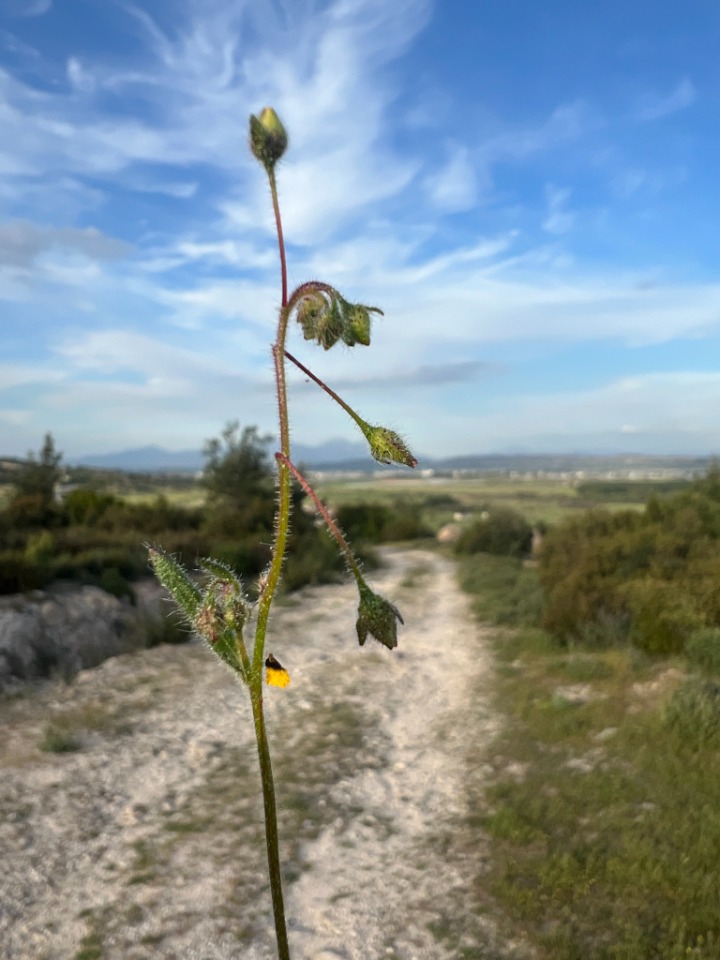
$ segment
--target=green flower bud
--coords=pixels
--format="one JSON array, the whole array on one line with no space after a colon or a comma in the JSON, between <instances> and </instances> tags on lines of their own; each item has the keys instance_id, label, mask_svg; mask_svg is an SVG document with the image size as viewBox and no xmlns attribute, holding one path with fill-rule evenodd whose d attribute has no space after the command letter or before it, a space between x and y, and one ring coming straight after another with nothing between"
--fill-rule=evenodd
<instances>
[{"instance_id":1,"label":"green flower bud","mask_svg":"<svg viewBox=\"0 0 720 960\"><path fill-rule=\"evenodd\" d=\"M368 308L360 304L347 304L345 314L345 323L343 331L343 339L347 346L353 346L357 343L368 346L370 343L371 320L369 311L374 308Z\"/></svg>"},{"instance_id":2,"label":"green flower bud","mask_svg":"<svg viewBox=\"0 0 720 960\"><path fill-rule=\"evenodd\" d=\"M288 137L285 129L274 109L266 106L260 113L259 118L254 115L250 115L250 148L252 153L265 167L267 171L271 172L277 162L284 154L288 144Z\"/></svg>"},{"instance_id":3,"label":"green flower bud","mask_svg":"<svg viewBox=\"0 0 720 960\"><path fill-rule=\"evenodd\" d=\"M372 456L380 463L387 464L392 462L401 463L414 468L418 461L409 450L402 439L396 432L381 426L372 426L366 423L361 428L369 442Z\"/></svg>"},{"instance_id":4,"label":"green flower bud","mask_svg":"<svg viewBox=\"0 0 720 960\"><path fill-rule=\"evenodd\" d=\"M343 317L337 300L333 298L330 308L318 318L317 322L315 339L326 351L336 344L343 334L344 326Z\"/></svg>"},{"instance_id":5,"label":"green flower bud","mask_svg":"<svg viewBox=\"0 0 720 960\"><path fill-rule=\"evenodd\" d=\"M194 623L194 629L209 645L215 654L235 672L245 679L237 647L237 637L242 635L243 612L238 626L231 622L234 617L234 608L238 598L233 596L230 600L227 595L230 584L215 582L206 591ZM228 603L232 612L228 618Z\"/></svg>"},{"instance_id":6,"label":"green flower bud","mask_svg":"<svg viewBox=\"0 0 720 960\"><path fill-rule=\"evenodd\" d=\"M315 292L305 297L301 300L297 309L296 318L303 330L305 340L316 339L318 335L318 323L323 314L327 312L329 308L329 303L325 296L319 292Z\"/></svg>"},{"instance_id":7,"label":"green flower bud","mask_svg":"<svg viewBox=\"0 0 720 960\"><path fill-rule=\"evenodd\" d=\"M249 612L249 606L244 594L242 582L230 566L221 561L211 558L206 558L200 562L201 568L210 575L211 579L206 591L206 597L213 597L224 621L228 626L241 631Z\"/></svg>"},{"instance_id":8,"label":"green flower bud","mask_svg":"<svg viewBox=\"0 0 720 960\"><path fill-rule=\"evenodd\" d=\"M360 598L356 627L359 643L363 646L369 633L379 641L391 650L397 646L397 622L404 623L402 616L394 605L381 596L373 592L363 581L359 586Z\"/></svg>"}]
</instances>

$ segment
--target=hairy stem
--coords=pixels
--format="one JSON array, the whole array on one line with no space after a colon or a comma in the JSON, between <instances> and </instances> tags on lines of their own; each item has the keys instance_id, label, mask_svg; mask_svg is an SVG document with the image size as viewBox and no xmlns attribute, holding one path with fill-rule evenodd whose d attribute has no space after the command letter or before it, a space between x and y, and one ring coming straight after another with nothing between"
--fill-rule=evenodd
<instances>
[{"instance_id":1,"label":"hairy stem","mask_svg":"<svg viewBox=\"0 0 720 960\"><path fill-rule=\"evenodd\" d=\"M360 427L367 426L365 422L346 402L315 374L290 353L286 349L285 356L303 372L308 376L345 410L348 414Z\"/></svg>"},{"instance_id":2,"label":"hairy stem","mask_svg":"<svg viewBox=\"0 0 720 960\"><path fill-rule=\"evenodd\" d=\"M274 543L271 562L259 600L252 668L249 682L260 768L264 806L266 843L274 918L279 960L290 960L281 878L275 791L263 706L262 676L265 641L269 614L278 586L286 549L290 514L290 473L286 465L279 464L279 484ZM276 383L281 445L284 455L289 459L290 452L289 427L284 359L284 347L288 323L286 254L274 170L270 170L269 179L276 224L281 267L282 301L273 353Z\"/></svg>"},{"instance_id":3,"label":"hairy stem","mask_svg":"<svg viewBox=\"0 0 720 960\"><path fill-rule=\"evenodd\" d=\"M290 956L284 908L279 848L279 841L274 782L263 708L262 687L260 682L259 689L259 696L251 695L253 715L263 791L266 842L273 909L279 960L290 960Z\"/></svg>"},{"instance_id":4,"label":"hairy stem","mask_svg":"<svg viewBox=\"0 0 720 960\"><path fill-rule=\"evenodd\" d=\"M351 571L359 583L363 580L359 565L347 541L325 506L309 483L283 453L275 453L278 462L287 466L300 484L303 489L311 498L326 524L330 532L338 543L345 556Z\"/></svg>"}]
</instances>

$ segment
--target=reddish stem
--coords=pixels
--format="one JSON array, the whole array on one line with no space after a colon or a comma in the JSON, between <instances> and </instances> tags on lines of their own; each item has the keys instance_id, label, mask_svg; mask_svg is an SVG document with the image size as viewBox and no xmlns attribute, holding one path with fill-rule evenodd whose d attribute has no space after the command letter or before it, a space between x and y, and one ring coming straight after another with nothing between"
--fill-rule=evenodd
<instances>
[{"instance_id":1,"label":"reddish stem","mask_svg":"<svg viewBox=\"0 0 720 960\"><path fill-rule=\"evenodd\" d=\"M309 483L290 460L283 453L277 452L274 457L291 471L305 492L309 495L329 529L341 548L358 583L362 582L362 577L359 566L346 539L331 516L327 508Z\"/></svg>"}]
</instances>

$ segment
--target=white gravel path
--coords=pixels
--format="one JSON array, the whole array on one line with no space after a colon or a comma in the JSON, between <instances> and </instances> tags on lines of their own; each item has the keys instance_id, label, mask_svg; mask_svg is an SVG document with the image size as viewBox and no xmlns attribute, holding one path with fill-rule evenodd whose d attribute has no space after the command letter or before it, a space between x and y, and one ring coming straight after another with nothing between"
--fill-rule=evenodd
<instances>
[{"instance_id":1,"label":"white gravel path","mask_svg":"<svg viewBox=\"0 0 720 960\"><path fill-rule=\"evenodd\" d=\"M49 684L25 698L0 703L0 960L272 960L274 956L251 727L245 694L200 645L157 649L112 660L82 675L72 687ZM490 915L479 913L475 891L488 852L483 837L461 835L470 782L474 798L482 795L483 770L465 768L467 740L491 743L499 721L485 694L493 677L486 643L456 585L451 562L430 551L387 550L388 567L369 578L406 616L397 651L389 652L370 638L361 650L354 635L356 596L352 585L308 589L278 608L272 623L270 649L292 673L288 690L268 689L268 713L278 786L283 850L290 871L285 893L293 960L443 960L529 956L520 944L501 938ZM81 751L44 754L37 748L50 717L84 717Z\"/></svg>"}]
</instances>

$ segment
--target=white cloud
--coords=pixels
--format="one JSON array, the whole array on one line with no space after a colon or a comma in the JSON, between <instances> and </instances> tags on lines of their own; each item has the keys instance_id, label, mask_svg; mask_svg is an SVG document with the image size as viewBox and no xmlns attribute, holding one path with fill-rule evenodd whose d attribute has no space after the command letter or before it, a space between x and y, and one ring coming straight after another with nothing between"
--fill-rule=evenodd
<instances>
[{"instance_id":1,"label":"white cloud","mask_svg":"<svg viewBox=\"0 0 720 960\"><path fill-rule=\"evenodd\" d=\"M576 215L568 210L567 206L571 193L571 189L563 189L548 183L545 188L545 195L547 207L547 213L542 225L543 229L550 234L558 235L566 233L573 228Z\"/></svg>"},{"instance_id":2,"label":"white cloud","mask_svg":"<svg viewBox=\"0 0 720 960\"><path fill-rule=\"evenodd\" d=\"M7 6L5 12L12 16L29 18L42 16L51 9L53 0L5 0Z\"/></svg>"},{"instance_id":3,"label":"white cloud","mask_svg":"<svg viewBox=\"0 0 720 960\"><path fill-rule=\"evenodd\" d=\"M664 96L656 94L647 93L640 98L635 113L638 120L649 121L659 119L684 109L693 104L697 98L697 91L691 80L683 78L670 93Z\"/></svg>"},{"instance_id":4,"label":"white cloud","mask_svg":"<svg viewBox=\"0 0 720 960\"><path fill-rule=\"evenodd\" d=\"M520 435L537 437L540 444L549 437L555 437L559 443L569 440L582 450L583 436L591 449L598 436L603 436L608 444L614 436L616 448L630 448L643 440L672 451L672 443L682 444L684 453L693 443L698 451L720 447L720 425L714 413L720 403L720 370L710 373L686 371L647 374L616 380L592 390L528 395L510 400L501 413L482 414L483 429L498 443L502 434L519 439Z\"/></svg>"},{"instance_id":5,"label":"white cloud","mask_svg":"<svg viewBox=\"0 0 720 960\"><path fill-rule=\"evenodd\" d=\"M475 203L477 194L477 177L467 147L454 145L451 149L448 159L441 169L425 178L424 185L431 203L442 212L451 213L470 209Z\"/></svg>"},{"instance_id":6,"label":"white cloud","mask_svg":"<svg viewBox=\"0 0 720 960\"><path fill-rule=\"evenodd\" d=\"M455 453L507 452L521 450L532 452L616 452L698 454L720 451L720 425L714 413L720 402L720 371L702 374L692 372L658 373L611 381L594 389L548 392L535 391L500 398L480 383L466 395L467 401L460 410L442 403L436 391L419 388L411 393L397 392L386 406L369 403L362 413L370 418L392 412L415 452L438 457Z\"/></svg>"},{"instance_id":7,"label":"white cloud","mask_svg":"<svg viewBox=\"0 0 720 960\"><path fill-rule=\"evenodd\" d=\"M99 261L118 259L126 255L129 248L125 243L105 235L95 228L60 228L41 225L27 221L16 221L7 223L0 223L0 263L27 269L33 265L39 257L50 251L59 251L77 253L90 260Z\"/></svg>"},{"instance_id":8,"label":"white cloud","mask_svg":"<svg viewBox=\"0 0 720 960\"><path fill-rule=\"evenodd\" d=\"M75 57L70 57L67 62L66 67L67 75L70 85L76 90L83 93L91 93L95 88L95 82L92 74L85 69L79 59Z\"/></svg>"}]
</instances>

